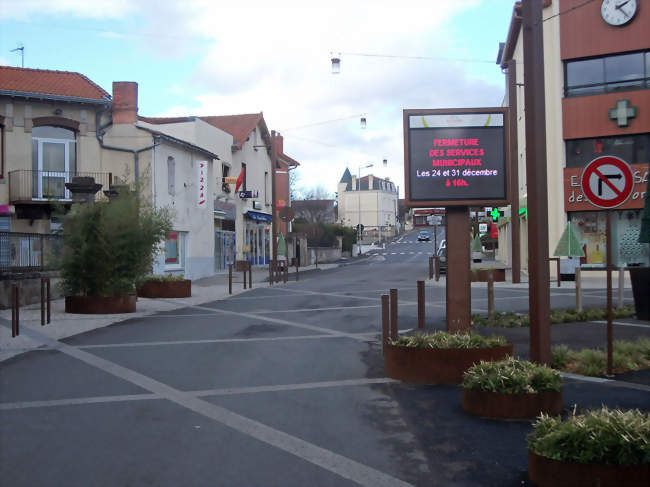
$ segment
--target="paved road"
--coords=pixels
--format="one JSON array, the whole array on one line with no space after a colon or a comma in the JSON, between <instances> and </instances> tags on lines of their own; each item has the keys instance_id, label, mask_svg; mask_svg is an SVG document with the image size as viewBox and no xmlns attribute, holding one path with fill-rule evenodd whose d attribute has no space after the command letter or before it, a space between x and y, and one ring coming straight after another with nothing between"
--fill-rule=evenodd
<instances>
[{"instance_id":1,"label":"paved road","mask_svg":"<svg viewBox=\"0 0 650 487\"><path fill-rule=\"evenodd\" d=\"M439 226L435 236L433 230L427 229L431 240L429 241L418 241L417 237L420 230L416 230L397 239L388 244L382 249L374 249L367 254L375 257L374 263L381 262L423 265L428 265L428 257L435 254L437 249L445 238L445 231L444 226Z\"/></svg>"},{"instance_id":2,"label":"paved road","mask_svg":"<svg viewBox=\"0 0 650 487\"><path fill-rule=\"evenodd\" d=\"M275 486L526 485L525 435L531 430L528 422L502 422L470 417L461 412L459 388L415 386L394 382L384 377L379 342L379 295L396 286L400 293L400 329L412 328L416 324L415 281L427 275L425 254L394 254L379 262L376 255L337 269L314 274L297 283L256 289L237 297L127 321L51 344L52 349L29 352L0 364L0 477L7 486ZM564 406L648 407L648 389L613 388L605 384L566 381ZM441 328L444 314L444 289L441 284L427 287L427 327ZM553 328L554 340L578 336L586 345L602 343L602 325L590 324L576 330L560 324ZM497 309L526 310L528 293L520 289L497 289ZM620 326L615 329L616 337L650 335L650 328ZM526 355L526 330L508 330L521 354ZM474 288L472 303L474 311L486 308L485 290ZM555 306L570 305L573 298L566 290L552 292ZM586 304L604 303L604 291L592 290L585 297ZM413 242L393 245L388 248L427 248Z\"/></svg>"}]
</instances>

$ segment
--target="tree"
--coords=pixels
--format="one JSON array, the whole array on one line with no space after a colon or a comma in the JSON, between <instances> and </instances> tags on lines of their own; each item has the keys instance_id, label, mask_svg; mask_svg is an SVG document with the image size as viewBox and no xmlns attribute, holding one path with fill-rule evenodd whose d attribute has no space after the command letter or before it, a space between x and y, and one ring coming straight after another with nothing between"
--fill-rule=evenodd
<instances>
[{"instance_id":1,"label":"tree","mask_svg":"<svg viewBox=\"0 0 650 487\"><path fill-rule=\"evenodd\" d=\"M293 201L299 199L298 184L300 177L296 169L294 169L289 171L289 184L290 200Z\"/></svg>"}]
</instances>

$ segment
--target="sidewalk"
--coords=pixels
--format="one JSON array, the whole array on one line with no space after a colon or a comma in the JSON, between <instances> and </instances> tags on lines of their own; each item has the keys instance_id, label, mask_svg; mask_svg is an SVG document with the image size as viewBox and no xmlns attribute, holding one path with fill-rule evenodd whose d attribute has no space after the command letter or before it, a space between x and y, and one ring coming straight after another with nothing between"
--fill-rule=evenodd
<instances>
[{"instance_id":1,"label":"sidewalk","mask_svg":"<svg viewBox=\"0 0 650 487\"><path fill-rule=\"evenodd\" d=\"M138 298L135 313L100 315L87 315L64 313L64 298L51 300L51 323L41 327L40 304L28 305L20 308L20 328L33 328L53 339L57 340L107 326L119 322L158 313L228 298L228 273L223 273L192 282L192 294L191 298L171 299L158 299ZM41 347L41 343L22 333L15 338L11 338L11 309L0 311L0 331L0 362L25 352ZM253 290L269 286L268 280L269 276L268 267L252 268ZM340 264L318 264L299 268L299 276L337 267ZM233 296L244 293L242 272L233 272ZM295 268L290 268L289 279L295 280Z\"/></svg>"}]
</instances>

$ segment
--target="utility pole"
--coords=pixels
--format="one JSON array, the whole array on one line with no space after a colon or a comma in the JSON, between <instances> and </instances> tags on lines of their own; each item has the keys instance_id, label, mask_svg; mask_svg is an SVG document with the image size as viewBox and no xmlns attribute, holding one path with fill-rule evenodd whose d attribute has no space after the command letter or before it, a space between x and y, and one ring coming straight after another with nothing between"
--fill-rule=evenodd
<instances>
[{"instance_id":1,"label":"utility pole","mask_svg":"<svg viewBox=\"0 0 650 487\"><path fill-rule=\"evenodd\" d=\"M524 64L525 139L526 143L526 161L528 204L529 302L530 318L530 356L532 361L543 364L551 364L550 325L550 311L548 223L547 168L545 117L544 51L543 46L542 0L522 0Z\"/></svg>"},{"instance_id":2,"label":"utility pole","mask_svg":"<svg viewBox=\"0 0 650 487\"><path fill-rule=\"evenodd\" d=\"M276 173L277 157L276 134L275 130L271 130L271 174L272 196L272 223L271 227L272 239L272 260L277 260L277 229L276 222L277 224L276 193Z\"/></svg>"}]
</instances>

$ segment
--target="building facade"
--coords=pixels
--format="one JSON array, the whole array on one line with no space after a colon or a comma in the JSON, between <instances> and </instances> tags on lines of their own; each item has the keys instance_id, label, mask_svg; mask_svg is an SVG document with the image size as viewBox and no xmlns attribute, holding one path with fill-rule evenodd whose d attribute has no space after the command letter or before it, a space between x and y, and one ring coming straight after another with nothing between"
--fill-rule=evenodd
<instances>
[{"instance_id":1,"label":"building facade","mask_svg":"<svg viewBox=\"0 0 650 487\"><path fill-rule=\"evenodd\" d=\"M338 185L337 201L338 215L338 222L345 226L357 227L360 222L363 227L363 237L378 241L381 236L394 236L397 232L398 196L398 189L391 180L376 177L372 175L365 176L359 179L346 169Z\"/></svg>"},{"instance_id":2,"label":"building facade","mask_svg":"<svg viewBox=\"0 0 650 487\"><path fill-rule=\"evenodd\" d=\"M543 15L544 59L549 229L549 248L552 255L569 221L577 233L585 255L580 261L584 265L601 266L605 264L605 211L600 211L588 202L580 187L580 175L588 163L603 155L615 156L630 164L634 177L634 185L629 199L612 212L613 263L616 267L648 263L648 249L637 242L648 179L648 164L650 160L650 16L650 9L638 2L623 6L619 23L608 16L607 9L601 12L601 2L584 3L579 0L554 0L545 2ZM521 4L516 2L506 42L501 46L498 62L506 74L507 84L505 104L511 108L511 121L516 128L511 148L518 173L517 211L508 210L500 223L499 242L499 258L507 263L511 261L512 220L517 218L520 224L521 266L527 268L527 198L525 147L525 120ZM555 266L551 266L551 273L555 274Z\"/></svg>"}]
</instances>

